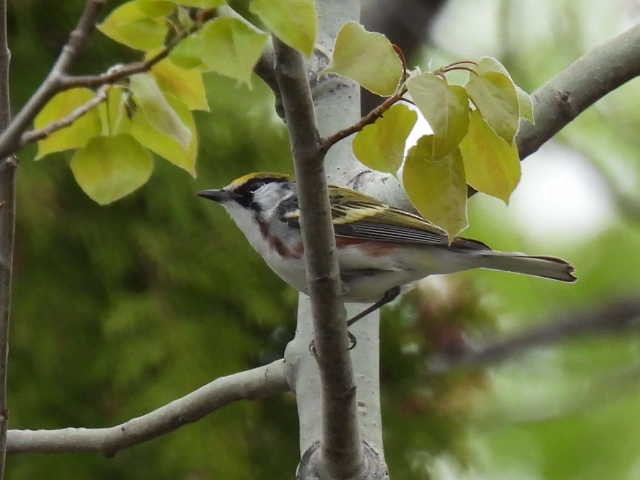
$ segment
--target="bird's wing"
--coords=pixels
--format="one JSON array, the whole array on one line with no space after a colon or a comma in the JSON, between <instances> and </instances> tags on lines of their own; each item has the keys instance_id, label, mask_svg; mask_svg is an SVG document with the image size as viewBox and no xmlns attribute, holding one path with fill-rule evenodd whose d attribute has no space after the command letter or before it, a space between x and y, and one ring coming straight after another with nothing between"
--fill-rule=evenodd
<instances>
[{"instance_id":1,"label":"bird's wing","mask_svg":"<svg viewBox=\"0 0 640 480\"><path fill-rule=\"evenodd\" d=\"M449 243L446 231L425 219L412 213L389 206L372 197L351 190L347 190L340 187L330 186L329 190L332 218L334 229L337 236L367 240L400 243L414 245L424 245L448 247ZM299 226L299 211L296 200L295 207L291 202L286 211L282 212L281 219L292 226ZM471 249L487 249L488 247L480 242L460 238L456 238L450 246L454 248Z\"/></svg>"}]
</instances>

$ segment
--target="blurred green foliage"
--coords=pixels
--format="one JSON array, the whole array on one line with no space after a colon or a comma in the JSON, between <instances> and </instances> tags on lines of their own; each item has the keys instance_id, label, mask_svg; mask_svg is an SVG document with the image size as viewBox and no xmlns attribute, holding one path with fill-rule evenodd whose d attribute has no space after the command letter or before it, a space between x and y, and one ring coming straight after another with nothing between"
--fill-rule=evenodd
<instances>
[{"instance_id":1,"label":"blurred green foliage","mask_svg":"<svg viewBox=\"0 0 640 480\"><path fill-rule=\"evenodd\" d=\"M95 205L78 189L67 166L70 156L60 153L34 163L34 148L20 154L15 292L10 367L11 428L58 428L68 426L109 426L149 411L219 376L278 359L293 331L296 294L271 274L221 209L194 197L196 189L221 185L246 172L257 170L291 171L286 132L273 112L273 97L257 78L251 91L215 75L206 76L211 112L196 114L201 144L195 182L185 171L158 159L152 178L144 188L107 208ZM640 281L640 231L625 211L607 220L606 227L584 237L561 238L551 229L544 244L528 236L508 208L478 196L471 201L469 237L481 238L497 248L566 256L576 265L580 280L575 286L493 272L472 272L429 281L384 312L382 327L382 366L385 449L393 478L547 480L638 479L640 343L637 335L579 339L534 350L495 367L438 375L426 369L425 360L433 352L457 352L477 337L487 339L552 319L555 313L601 304L605 300L637 292ZM262 401L237 403L168 435L105 458L94 454L12 455L8 461L10 479L55 478L130 479L291 478L298 460L296 404L289 394ZM13 53L12 84L14 106L20 106L43 78L81 10L82 0L51 3L32 0L10 4L10 40ZM637 139L639 90L637 82L612 95L565 130L559 141L575 146L616 182L621 175L638 187ZM592 25L570 9L578 2L544 2L555 35L545 41L526 41L530 32L511 28L524 39L506 50L472 52L469 56L494 55L506 61L516 80L528 88L538 85L593 43L572 41L580 25ZM134 57L131 52L96 33L76 70L93 73ZM448 60L443 44L448 40L436 36L429 52ZM468 54L455 44L456 30L450 27L452 61ZM458 25L464 19L445 12L440 29ZM510 16L519 29L528 20L515 13ZM464 1L449 0L454 13ZM498 2L479 2L475 9L483 9ZM464 13L476 20L479 10Z\"/></svg>"}]
</instances>

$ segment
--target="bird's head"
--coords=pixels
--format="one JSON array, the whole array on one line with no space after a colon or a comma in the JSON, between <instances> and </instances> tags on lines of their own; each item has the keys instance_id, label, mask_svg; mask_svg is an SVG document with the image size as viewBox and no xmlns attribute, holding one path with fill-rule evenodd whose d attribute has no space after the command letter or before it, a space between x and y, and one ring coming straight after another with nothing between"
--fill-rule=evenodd
<instances>
[{"instance_id":1,"label":"bird's head","mask_svg":"<svg viewBox=\"0 0 640 480\"><path fill-rule=\"evenodd\" d=\"M234 180L226 186L220 189L210 189L199 191L198 195L219 203L226 208L232 216L242 210L250 212L256 216L269 212L279 205L281 201L289 196L294 192L293 179L288 175L276 173L257 172L244 175Z\"/></svg>"}]
</instances>

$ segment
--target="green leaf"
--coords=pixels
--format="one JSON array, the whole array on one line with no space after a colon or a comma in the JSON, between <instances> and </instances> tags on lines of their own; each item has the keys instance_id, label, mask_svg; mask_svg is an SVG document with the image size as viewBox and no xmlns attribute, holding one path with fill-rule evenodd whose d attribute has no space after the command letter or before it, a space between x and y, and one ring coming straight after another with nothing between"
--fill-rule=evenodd
<instances>
[{"instance_id":1,"label":"green leaf","mask_svg":"<svg viewBox=\"0 0 640 480\"><path fill-rule=\"evenodd\" d=\"M202 44L202 60L207 69L238 80L246 84L250 84L250 79L254 68L268 40L268 35L255 29L238 19L222 17L208 23L201 32Z\"/></svg>"},{"instance_id":2,"label":"green leaf","mask_svg":"<svg viewBox=\"0 0 640 480\"><path fill-rule=\"evenodd\" d=\"M395 104L372 124L365 127L357 134L353 141L353 151L358 160L372 169L395 174L400 166L404 156L404 149L406 140L417 120L417 115L415 111L402 104Z\"/></svg>"},{"instance_id":3,"label":"green leaf","mask_svg":"<svg viewBox=\"0 0 640 480\"><path fill-rule=\"evenodd\" d=\"M390 41L383 34L367 31L359 24L355 22L347 22L342 27L337 37L331 63L324 71L333 72L352 79L371 92L383 96L388 96L394 93L403 75L403 69L402 62Z\"/></svg>"},{"instance_id":4,"label":"green leaf","mask_svg":"<svg viewBox=\"0 0 640 480\"><path fill-rule=\"evenodd\" d=\"M238 19L223 17L209 22L203 27L202 31L183 40L170 55L170 59L179 66L188 69L196 68L207 71L213 71L237 80L249 85L253 69L259 58L268 40L268 35L250 26Z\"/></svg>"},{"instance_id":5,"label":"green leaf","mask_svg":"<svg viewBox=\"0 0 640 480\"><path fill-rule=\"evenodd\" d=\"M225 0L173 0L175 4L200 8L211 8L219 6L225 4Z\"/></svg>"},{"instance_id":6,"label":"green leaf","mask_svg":"<svg viewBox=\"0 0 640 480\"><path fill-rule=\"evenodd\" d=\"M131 123L131 135L143 145L158 155L166 159L170 162L186 171L194 177L196 176L195 166L198 150L198 137L195 122L192 114L186 106L176 98L168 95L167 99L184 124L189 130L191 134L191 140L186 150L176 141L171 137L159 134L155 128L151 125L145 115L139 111L134 114Z\"/></svg>"},{"instance_id":7,"label":"green leaf","mask_svg":"<svg viewBox=\"0 0 640 480\"><path fill-rule=\"evenodd\" d=\"M531 122L534 123L533 106L530 95L520 87L514 83L517 92L519 111L519 116L527 119ZM513 81L508 71L498 60L493 57L483 57L479 60L475 69L478 73L495 72L502 73Z\"/></svg>"},{"instance_id":8,"label":"green leaf","mask_svg":"<svg viewBox=\"0 0 640 480\"><path fill-rule=\"evenodd\" d=\"M103 129L103 135L116 135L122 133L126 133L129 131L131 122L128 114L127 107L128 95L123 87L114 86L109 89L106 103L103 107L105 112L105 120L102 125L107 127Z\"/></svg>"},{"instance_id":9,"label":"green leaf","mask_svg":"<svg viewBox=\"0 0 640 480\"><path fill-rule=\"evenodd\" d=\"M190 35L181 41L173 48L169 54L169 59L178 66L184 69L196 69L205 70L206 68L202 58L204 54L204 48L200 32Z\"/></svg>"},{"instance_id":10,"label":"green leaf","mask_svg":"<svg viewBox=\"0 0 640 480\"><path fill-rule=\"evenodd\" d=\"M488 124L508 143L512 142L518 129L519 121L519 113L518 98L515 86L509 77L499 72L490 71L472 76L466 85L467 92Z\"/></svg>"},{"instance_id":11,"label":"green leaf","mask_svg":"<svg viewBox=\"0 0 640 480\"><path fill-rule=\"evenodd\" d=\"M200 110L209 111L209 107L201 72L193 69L185 69L176 65L169 59L164 59L153 66L151 71L156 79L159 86L165 93L173 95L179 99L191 110Z\"/></svg>"},{"instance_id":12,"label":"green leaf","mask_svg":"<svg viewBox=\"0 0 640 480\"><path fill-rule=\"evenodd\" d=\"M253 0L248 9L258 16L270 31L283 42L309 56L313 53L317 31L317 15L314 0Z\"/></svg>"},{"instance_id":13,"label":"green leaf","mask_svg":"<svg viewBox=\"0 0 640 480\"><path fill-rule=\"evenodd\" d=\"M467 190L464 167L460 150L456 148L448 154L436 159L432 158L433 146L433 135L427 135L420 138L417 144L409 150L403 169L403 185L412 203L423 216L446 230L451 241L467 224L466 202L467 198Z\"/></svg>"},{"instance_id":14,"label":"green leaf","mask_svg":"<svg viewBox=\"0 0 640 480\"><path fill-rule=\"evenodd\" d=\"M163 46L168 30L167 22L163 14L159 14L167 4L174 6L167 2L150 2L131 1L123 4L111 12L107 18L97 27L101 32L116 41L135 49L144 50L152 50Z\"/></svg>"},{"instance_id":15,"label":"green leaf","mask_svg":"<svg viewBox=\"0 0 640 480\"><path fill-rule=\"evenodd\" d=\"M516 85L518 99L519 113L520 117L524 118L530 121L532 124L535 123L534 110L532 99L530 94L528 93L520 87Z\"/></svg>"},{"instance_id":16,"label":"green leaf","mask_svg":"<svg viewBox=\"0 0 640 480\"><path fill-rule=\"evenodd\" d=\"M87 195L99 204L104 205L119 199L132 192L147 182L153 169L153 161L150 153L128 134L106 137L95 137L86 146L75 153L71 161L70 166L76 181Z\"/></svg>"},{"instance_id":17,"label":"green leaf","mask_svg":"<svg viewBox=\"0 0 640 480\"><path fill-rule=\"evenodd\" d=\"M83 147L93 137L101 133L101 123L99 114L97 109L91 109L69 126L56 131L37 143L38 147L37 160L50 153ZM38 129L60 119L93 98L95 94L92 90L85 88L73 88L55 95L44 107L34 119L34 127Z\"/></svg>"},{"instance_id":18,"label":"green leaf","mask_svg":"<svg viewBox=\"0 0 640 480\"><path fill-rule=\"evenodd\" d=\"M477 190L508 202L511 194L518 184L521 174L521 167L517 147L513 144L508 144L489 127L478 111L473 111L470 115L469 131L460 146L464 163L467 183Z\"/></svg>"},{"instance_id":19,"label":"green leaf","mask_svg":"<svg viewBox=\"0 0 640 480\"><path fill-rule=\"evenodd\" d=\"M192 134L172 107L162 93L155 80L150 74L137 74L130 77L130 88L133 94L133 98L136 104L141 109L147 120L158 132L168 135L173 138L186 150L192 138Z\"/></svg>"},{"instance_id":20,"label":"green leaf","mask_svg":"<svg viewBox=\"0 0 640 480\"><path fill-rule=\"evenodd\" d=\"M433 131L434 137L432 144L434 158L447 154L456 148L467 132L469 104L466 92L463 87L448 85L446 81L439 76L427 73L412 77L407 83L408 90L419 109L429 123Z\"/></svg>"},{"instance_id":21,"label":"green leaf","mask_svg":"<svg viewBox=\"0 0 640 480\"><path fill-rule=\"evenodd\" d=\"M490 72L495 72L500 73L510 78L511 77L508 71L500 61L493 57L485 56L486 57L481 57L474 68L475 71L479 74Z\"/></svg>"},{"instance_id":22,"label":"green leaf","mask_svg":"<svg viewBox=\"0 0 640 480\"><path fill-rule=\"evenodd\" d=\"M173 13L175 9L175 2L170 1L154 0L135 0L139 8L146 16L154 18L161 17L165 17Z\"/></svg>"}]
</instances>

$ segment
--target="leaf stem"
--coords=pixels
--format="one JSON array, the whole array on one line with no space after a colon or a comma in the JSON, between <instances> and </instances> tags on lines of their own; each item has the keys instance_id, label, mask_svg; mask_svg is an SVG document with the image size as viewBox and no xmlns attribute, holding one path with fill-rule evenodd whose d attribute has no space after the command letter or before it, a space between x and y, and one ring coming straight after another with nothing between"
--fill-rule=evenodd
<instances>
[{"instance_id":1,"label":"leaf stem","mask_svg":"<svg viewBox=\"0 0 640 480\"><path fill-rule=\"evenodd\" d=\"M341 140L361 130L366 126L373 123L379 118L392 106L397 102L401 100L407 100L402 98L407 91L406 87L403 85L399 90L374 109L354 124L331 135L325 138L320 140L320 151L325 154L332 146Z\"/></svg>"}]
</instances>

